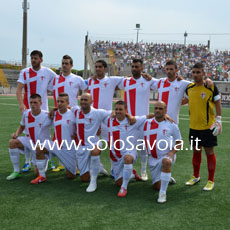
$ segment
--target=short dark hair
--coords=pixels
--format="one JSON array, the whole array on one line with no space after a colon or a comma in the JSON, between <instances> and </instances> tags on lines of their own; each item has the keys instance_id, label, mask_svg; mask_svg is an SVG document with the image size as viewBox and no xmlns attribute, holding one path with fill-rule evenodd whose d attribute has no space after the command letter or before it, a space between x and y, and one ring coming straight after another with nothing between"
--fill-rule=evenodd
<instances>
[{"instance_id":1,"label":"short dark hair","mask_svg":"<svg viewBox=\"0 0 230 230\"><path fill-rule=\"evenodd\" d=\"M202 69L203 70L204 69L204 65L202 63L198 62L197 64L196 62L192 68Z\"/></svg>"},{"instance_id":2,"label":"short dark hair","mask_svg":"<svg viewBox=\"0 0 230 230\"><path fill-rule=\"evenodd\" d=\"M41 59L43 56L43 55L41 51L37 50L33 50L30 55L30 57L33 56L38 55Z\"/></svg>"},{"instance_id":3,"label":"short dark hair","mask_svg":"<svg viewBox=\"0 0 230 230\"><path fill-rule=\"evenodd\" d=\"M125 109L127 109L127 105L125 101L121 100L120 100L116 102L114 106L119 105L124 105L125 107Z\"/></svg>"},{"instance_id":4,"label":"short dark hair","mask_svg":"<svg viewBox=\"0 0 230 230\"><path fill-rule=\"evenodd\" d=\"M69 97L67 93L61 92L63 93L61 93L57 96L62 97L68 97L69 100Z\"/></svg>"},{"instance_id":5,"label":"short dark hair","mask_svg":"<svg viewBox=\"0 0 230 230\"><path fill-rule=\"evenodd\" d=\"M30 96L30 100L31 99L39 98L41 101L41 96L38 94L33 94Z\"/></svg>"},{"instance_id":6,"label":"short dark hair","mask_svg":"<svg viewBox=\"0 0 230 230\"><path fill-rule=\"evenodd\" d=\"M177 65L175 61L171 60L170 60L166 62L166 65L174 65L174 66L177 70Z\"/></svg>"},{"instance_id":7,"label":"short dark hair","mask_svg":"<svg viewBox=\"0 0 230 230\"><path fill-rule=\"evenodd\" d=\"M69 59L70 60L70 64L73 65L73 60L69 55L65 55L64 54L63 59Z\"/></svg>"},{"instance_id":8,"label":"short dark hair","mask_svg":"<svg viewBox=\"0 0 230 230\"><path fill-rule=\"evenodd\" d=\"M107 68L107 63L103 60L97 60L95 64L97 63L101 63L104 67L105 68Z\"/></svg>"},{"instance_id":9,"label":"short dark hair","mask_svg":"<svg viewBox=\"0 0 230 230\"><path fill-rule=\"evenodd\" d=\"M138 62L142 64L143 64L143 60L141 59L136 59L136 58L132 60L132 63L138 63Z\"/></svg>"}]
</instances>

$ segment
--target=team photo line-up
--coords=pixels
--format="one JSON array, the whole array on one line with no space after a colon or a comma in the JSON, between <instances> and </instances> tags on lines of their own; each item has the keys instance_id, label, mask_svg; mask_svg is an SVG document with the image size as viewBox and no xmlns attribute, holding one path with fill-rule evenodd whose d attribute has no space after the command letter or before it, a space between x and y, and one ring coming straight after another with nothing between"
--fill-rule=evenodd
<instances>
[{"instance_id":1,"label":"team photo line-up","mask_svg":"<svg viewBox=\"0 0 230 230\"><path fill-rule=\"evenodd\" d=\"M29 172L32 162L36 178L30 184L38 184L47 181L46 173L48 164L56 156L59 160L59 164L56 168L51 165L54 171L66 170L67 178L74 178L79 172L81 181L90 183L85 192L94 192L97 188L97 178L99 173L108 174L100 160L100 154L104 150L102 143L108 143L111 166L111 175L119 188L118 197L126 197L128 184L131 179L147 181L148 177L146 170L148 161L153 186L159 193L157 203L166 203L166 192L169 184L176 184L175 180L171 175L171 168L175 164L177 151L183 149L183 141L178 127L180 106L188 103L189 107L190 123L189 140L193 150L192 162L193 166L193 175L185 184L190 187L200 181L200 171L202 146L206 153L208 169L208 181L202 190L211 191L214 187L214 178L216 163L214 148L217 144L217 135L222 132L222 110L220 96L217 88L209 78L205 80L204 64L196 63L192 68L191 73L194 81L190 82L177 75L178 70L176 62L172 60L166 61L165 70L167 77L158 79L152 78L149 74L143 73L143 63L141 59L133 59L131 67L132 76L128 77L112 76L106 77L107 65L103 59L95 62L95 75L85 80L71 72L73 61L70 56L64 55L62 59L62 70L60 75L56 75L51 69L42 66L43 56L41 51L35 50L30 53L31 61L31 67L23 69L20 73L16 94L22 117L18 129L11 136L9 143L9 154L13 167L13 171L6 179L10 181L22 177L19 163L19 156L22 152L25 156L25 163L22 172ZM151 89L158 93L158 97L154 107L154 113L149 115L149 100ZM117 101L112 109L114 91L124 89L124 100ZM48 90L53 93L55 108L48 112ZM139 176L133 166L137 159L137 149L140 153L141 169ZM79 90L83 90L79 107L77 98ZM53 140L50 137L51 126L54 131Z\"/></svg>"}]
</instances>

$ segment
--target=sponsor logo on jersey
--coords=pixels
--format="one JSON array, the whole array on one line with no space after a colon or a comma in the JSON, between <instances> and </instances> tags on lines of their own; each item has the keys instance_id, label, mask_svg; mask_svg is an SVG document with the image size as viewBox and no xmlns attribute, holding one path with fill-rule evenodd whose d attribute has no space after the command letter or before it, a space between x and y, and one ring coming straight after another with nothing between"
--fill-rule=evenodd
<instances>
[{"instance_id":1,"label":"sponsor logo on jersey","mask_svg":"<svg viewBox=\"0 0 230 230\"><path fill-rule=\"evenodd\" d=\"M203 99L204 99L206 95L205 93L201 93L202 100Z\"/></svg>"}]
</instances>

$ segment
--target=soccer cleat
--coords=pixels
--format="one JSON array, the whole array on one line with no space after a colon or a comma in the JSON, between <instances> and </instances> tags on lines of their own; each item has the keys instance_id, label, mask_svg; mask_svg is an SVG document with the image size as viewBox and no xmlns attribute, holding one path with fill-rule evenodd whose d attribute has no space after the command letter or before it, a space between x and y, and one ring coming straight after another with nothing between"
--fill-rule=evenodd
<instances>
[{"instance_id":1,"label":"soccer cleat","mask_svg":"<svg viewBox=\"0 0 230 230\"><path fill-rule=\"evenodd\" d=\"M169 184L172 185L176 184L176 182L175 178L171 177L170 178Z\"/></svg>"},{"instance_id":2,"label":"soccer cleat","mask_svg":"<svg viewBox=\"0 0 230 230\"><path fill-rule=\"evenodd\" d=\"M21 173L15 172L16 171L13 172L5 179L9 180L13 180L21 177Z\"/></svg>"},{"instance_id":3,"label":"soccer cleat","mask_svg":"<svg viewBox=\"0 0 230 230\"><path fill-rule=\"evenodd\" d=\"M160 193L159 191L159 196L157 200L158 203L165 203L166 201L166 194Z\"/></svg>"},{"instance_id":4,"label":"soccer cleat","mask_svg":"<svg viewBox=\"0 0 230 230\"><path fill-rule=\"evenodd\" d=\"M123 187L121 187L117 195L119 197L125 197L127 194L127 189L126 189Z\"/></svg>"},{"instance_id":5,"label":"soccer cleat","mask_svg":"<svg viewBox=\"0 0 230 230\"><path fill-rule=\"evenodd\" d=\"M208 181L206 185L203 189L203 190L208 191L210 191L214 189L214 182L209 180Z\"/></svg>"},{"instance_id":6,"label":"soccer cleat","mask_svg":"<svg viewBox=\"0 0 230 230\"><path fill-rule=\"evenodd\" d=\"M141 177L140 177L135 169L133 169L133 173L135 177L135 180L138 181L142 181Z\"/></svg>"},{"instance_id":7,"label":"soccer cleat","mask_svg":"<svg viewBox=\"0 0 230 230\"><path fill-rule=\"evenodd\" d=\"M142 172L144 173L141 173L141 180L143 181L147 181L148 180L148 176L146 172Z\"/></svg>"},{"instance_id":8,"label":"soccer cleat","mask_svg":"<svg viewBox=\"0 0 230 230\"><path fill-rule=\"evenodd\" d=\"M97 188L97 183L95 182L90 182L89 186L87 187L86 192L94 192Z\"/></svg>"},{"instance_id":9,"label":"soccer cleat","mask_svg":"<svg viewBox=\"0 0 230 230\"><path fill-rule=\"evenodd\" d=\"M29 172L31 168L30 164L29 163L25 163L22 169L22 172L25 173Z\"/></svg>"},{"instance_id":10,"label":"soccer cleat","mask_svg":"<svg viewBox=\"0 0 230 230\"><path fill-rule=\"evenodd\" d=\"M190 186L194 185L199 182L200 182L200 178L201 177L197 178L195 176L191 176L193 177L188 181L187 180L186 185Z\"/></svg>"},{"instance_id":11,"label":"soccer cleat","mask_svg":"<svg viewBox=\"0 0 230 230\"><path fill-rule=\"evenodd\" d=\"M111 174L110 175L113 180L114 178L114 172L112 168L111 170Z\"/></svg>"},{"instance_id":12,"label":"soccer cleat","mask_svg":"<svg viewBox=\"0 0 230 230\"><path fill-rule=\"evenodd\" d=\"M102 166L101 168L100 166L100 172L99 173L106 176L109 176L109 174L107 170Z\"/></svg>"},{"instance_id":13,"label":"soccer cleat","mask_svg":"<svg viewBox=\"0 0 230 230\"><path fill-rule=\"evenodd\" d=\"M30 183L33 184L37 184L47 181L47 178L46 177L38 176L38 177L31 181Z\"/></svg>"},{"instance_id":14,"label":"soccer cleat","mask_svg":"<svg viewBox=\"0 0 230 230\"><path fill-rule=\"evenodd\" d=\"M52 172L58 172L66 170L65 169L65 167L60 164L56 167L58 168L52 169Z\"/></svg>"}]
</instances>

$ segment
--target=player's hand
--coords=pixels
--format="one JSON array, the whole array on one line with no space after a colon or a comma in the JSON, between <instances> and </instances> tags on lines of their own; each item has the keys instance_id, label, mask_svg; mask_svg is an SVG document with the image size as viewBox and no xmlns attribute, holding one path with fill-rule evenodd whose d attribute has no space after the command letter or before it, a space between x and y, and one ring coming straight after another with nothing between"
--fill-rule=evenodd
<instances>
[{"instance_id":1,"label":"player's hand","mask_svg":"<svg viewBox=\"0 0 230 230\"><path fill-rule=\"evenodd\" d=\"M94 75L90 77L94 80L98 79L97 78L97 75L95 73Z\"/></svg>"},{"instance_id":2,"label":"player's hand","mask_svg":"<svg viewBox=\"0 0 230 230\"><path fill-rule=\"evenodd\" d=\"M52 108L50 112L49 113L49 117L52 121L54 117L54 112L59 109L57 108Z\"/></svg>"},{"instance_id":3,"label":"player's hand","mask_svg":"<svg viewBox=\"0 0 230 230\"><path fill-rule=\"evenodd\" d=\"M184 78L180 75L178 75L177 78L178 81L184 80Z\"/></svg>"},{"instance_id":4,"label":"player's hand","mask_svg":"<svg viewBox=\"0 0 230 230\"><path fill-rule=\"evenodd\" d=\"M126 112L126 116L130 125L132 125L136 123L136 118L133 116L127 113Z\"/></svg>"},{"instance_id":5,"label":"player's hand","mask_svg":"<svg viewBox=\"0 0 230 230\"><path fill-rule=\"evenodd\" d=\"M222 130L222 117L220 116L216 116L215 121L215 122L210 128L211 131L212 129L212 134L215 136L219 136L217 135L221 134Z\"/></svg>"},{"instance_id":6,"label":"player's hand","mask_svg":"<svg viewBox=\"0 0 230 230\"><path fill-rule=\"evenodd\" d=\"M116 116L115 111L112 111L110 115L111 118L115 118Z\"/></svg>"},{"instance_id":7,"label":"player's hand","mask_svg":"<svg viewBox=\"0 0 230 230\"><path fill-rule=\"evenodd\" d=\"M150 74L142 72L141 75L148 81L149 81L153 78L152 77Z\"/></svg>"},{"instance_id":8,"label":"player's hand","mask_svg":"<svg viewBox=\"0 0 230 230\"><path fill-rule=\"evenodd\" d=\"M165 114L164 120L166 120L167 122L167 120L171 122L172 123L177 123L167 114Z\"/></svg>"},{"instance_id":9,"label":"player's hand","mask_svg":"<svg viewBox=\"0 0 230 230\"><path fill-rule=\"evenodd\" d=\"M170 151L171 152L168 152L166 156L172 160L173 162L174 160L174 153Z\"/></svg>"},{"instance_id":10,"label":"player's hand","mask_svg":"<svg viewBox=\"0 0 230 230\"><path fill-rule=\"evenodd\" d=\"M205 80L204 81L208 88L211 88L213 85L213 81L209 78L208 78Z\"/></svg>"},{"instance_id":11,"label":"player's hand","mask_svg":"<svg viewBox=\"0 0 230 230\"><path fill-rule=\"evenodd\" d=\"M15 139L19 136L15 133L13 133L11 136L12 139Z\"/></svg>"},{"instance_id":12,"label":"player's hand","mask_svg":"<svg viewBox=\"0 0 230 230\"><path fill-rule=\"evenodd\" d=\"M20 110L20 113L23 114L23 113L26 109L25 105L23 104L19 106Z\"/></svg>"}]
</instances>

